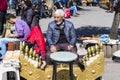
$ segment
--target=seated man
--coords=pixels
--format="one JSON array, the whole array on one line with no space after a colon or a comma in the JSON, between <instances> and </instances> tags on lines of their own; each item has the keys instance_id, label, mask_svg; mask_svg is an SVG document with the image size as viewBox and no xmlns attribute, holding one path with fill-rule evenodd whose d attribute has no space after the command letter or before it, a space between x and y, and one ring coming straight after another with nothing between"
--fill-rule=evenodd
<instances>
[{"instance_id":1,"label":"seated man","mask_svg":"<svg viewBox=\"0 0 120 80\"><path fill-rule=\"evenodd\" d=\"M26 24L23 20L16 19L16 17L12 14L8 13L7 15L6 13L6 21L12 24L15 24L15 27L16 31L15 29L16 33L10 34L12 33L8 34L7 34L6 38L0 38L0 42L2 45L0 48L1 48L0 52L2 50L4 51L1 52L0 53L3 59L3 55L5 55L6 51L6 45L8 42L21 41L25 41L27 38L30 32L30 29L28 25L27 26L27 22ZM16 38L18 39L15 39Z\"/></svg>"},{"instance_id":2,"label":"seated man","mask_svg":"<svg viewBox=\"0 0 120 80\"><path fill-rule=\"evenodd\" d=\"M70 51L74 53L76 53L76 46L75 48L76 40L76 35L74 27L74 25L72 24L73 23L64 19L64 14L65 14L63 10L61 9L59 9L55 11L54 17L54 21L50 22L48 26L47 35L47 42L49 50L48 51L46 58L47 64L51 64L50 57L50 55L51 53L63 50L64 51Z\"/></svg>"},{"instance_id":3,"label":"seated man","mask_svg":"<svg viewBox=\"0 0 120 80\"><path fill-rule=\"evenodd\" d=\"M72 11L73 11L73 16L76 17L79 15L76 5L76 3L71 0L68 0L66 4L66 7Z\"/></svg>"},{"instance_id":4,"label":"seated man","mask_svg":"<svg viewBox=\"0 0 120 80\"><path fill-rule=\"evenodd\" d=\"M25 21L18 19L12 14L8 13L7 15L6 13L6 21L10 23L15 25L16 33L7 35L7 37L12 38L17 38L21 41L25 41L30 33L30 29L28 25Z\"/></svg>"}]
</instances>

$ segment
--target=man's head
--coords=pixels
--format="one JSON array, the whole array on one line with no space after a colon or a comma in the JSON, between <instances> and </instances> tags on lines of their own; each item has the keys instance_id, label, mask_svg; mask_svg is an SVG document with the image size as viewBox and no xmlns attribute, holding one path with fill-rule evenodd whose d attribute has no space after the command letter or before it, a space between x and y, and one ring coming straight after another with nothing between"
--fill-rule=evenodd
<instances>
[{"instance_id":1,"label":"man's head","mask_svg":"<svg viewBox=\"0 0 120 80\"><path fill-rule=\"evenodd\" d=\"M14 14L8 13L7 13L5 17L6 21L12 24L14 24L16 21L16 16L12 15Z\"/></svg>"},{"instance_id":2,"label":"man's head","mask_svg":"<svg viewBox=\"0 0 120 80\"><path fill-rule=\"evenodd\" d=\"M64 15L65 15L64 11L61 9L57 9L59 10L56 10L54 15L54 19L57 23L61 23L64 19Z\"/></svg>"},{"instance_id":3,"label":"man's head","mask_svg":"<svg viewBox=\"0 0 120 80\"><path fill-rule=\"evenodd\" d=\"M32 4L30 0L27 0L23 2L23 6L25 10L26 9L32 7Z\"/></svg>"}]
</instances>

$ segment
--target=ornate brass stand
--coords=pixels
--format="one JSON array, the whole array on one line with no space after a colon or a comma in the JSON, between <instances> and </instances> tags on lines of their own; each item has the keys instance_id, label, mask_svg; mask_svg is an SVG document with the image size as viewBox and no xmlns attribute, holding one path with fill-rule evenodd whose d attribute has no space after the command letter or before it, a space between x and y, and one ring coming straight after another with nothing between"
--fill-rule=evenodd
<instances>
[{"instance_id":1,"label":"ornate brass stand","mask_svg":"<svg viewBox=\"0 0 120 80\"><path fill-rule=\"evenodd\" d=\"M92 47L88 48L88 54L86 55L82 58L82 62L81 62L85 67L86 68L82 69L76 64L73 65L74 75L74 80L94 80L99 77L103 75L104 73L104 53L102 51L102 45L101 43ZM34 51L29 52L31 51L24 50L25 46L24 43L21 43L20 47L21 52L20 57L21 64L20 75L24 78L28 80L52 80L52 71L53 73L52 65L46 65L48 66L44 69L46 70L42 70L38 67L40 66L34 66L35 64L33 64L27 60L26 60L24 56L28 56L29 59L30 57L32 61L35 61L39 63L35 63L38 64L42 61L36 56L38 55L35 55ZM68 69L69 70L68 66L62 65L58 65L57 76L57 80L69 80L69 73ZM29 53L24 53L27 52Z\"/></svg>"}]
</instances>

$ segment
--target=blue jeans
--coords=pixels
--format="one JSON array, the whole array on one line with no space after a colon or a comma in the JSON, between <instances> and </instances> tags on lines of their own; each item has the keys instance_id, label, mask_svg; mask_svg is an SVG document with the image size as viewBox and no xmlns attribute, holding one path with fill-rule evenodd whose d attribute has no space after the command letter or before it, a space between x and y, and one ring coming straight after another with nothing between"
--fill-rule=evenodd
<instances>
[{"instance_id":1,"label":"blue jeans","mask_svg":"<svg viewBox=\"0 0 120 80\"><path fill-rule=\"evenodd\" d=\"M0 38L0 59L3 59L5 55L6 51L6 44L9 42L20 41L18 39L10 38Z\"/></svg>"},{"instance_id":2,"label":"blue jeans","mask_svg":"<svg viewBox=\"0 0 120 80\"><path fill-rule=\"evenodd\" d=\"M40 16L42 17L45 12L45 10L44 6L40 6Z\"/></svg>"},{"instance_id":3,"label":"blue jeans","mask_svg":"<svg viewBox=\"0 0 120 80\"><path fill-rule=\"evenodd\" d=\"M38 0L32 0L33 3L38 3Z\"/></svg>"},{"instance_id":4,"label":"blue jeans","mask_svg":"<svg viewBox=\"0 0 120 80\"><path fill-rule=\"evenodd\" d=\"M73 10L73 15L76 15L77 14L77 10L76 6L72 6L71 5L70 10Z\"/></svg>"}]
</instances>

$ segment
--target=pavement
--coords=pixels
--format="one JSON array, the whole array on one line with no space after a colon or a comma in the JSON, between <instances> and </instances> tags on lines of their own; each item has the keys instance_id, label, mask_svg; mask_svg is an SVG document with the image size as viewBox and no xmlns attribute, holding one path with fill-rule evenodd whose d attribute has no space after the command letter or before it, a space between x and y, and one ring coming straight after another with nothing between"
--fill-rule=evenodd
<instances>
[{"instance_id":1,"label":"pavement","mask_svg":"<svg viewBox=\"0 0 120 80\"><path fill-rule=\"evenodd\" d=\"M113 18L114 17L114 13L106 13L105 10L101 9L98 7L80 7L83 9L79 10L79 15L80 13L79 17L74 17L70 16L72 17L68 19L69 21L73 22L73 23L76 29L77 28L84 26L91 26L89 25L93 26L106 27L111 27ZM44 18L40 20L40 26L43 32L45 32L47 28L48 23L54 19L53 17L51 18Z\"/></svg>"},{"instance_id":2,"label":"pavement","mask_svg":"<svg viewBox=\"0 0 120 80\"><path fill-rule=\"evenodd\" d=\"M114 13L106 13L105 10L102 9L98 7L86 6L88 7L81 7L80 6L81 10L79 10L79 15L80 13L79 17L72 17L66 20L72 21L70 22L74 22L73 23L76 29L78 28L92 26L104 28L105 27L110 28L112 24L114 15ZM111 58L105 58L105 72L103 76L102 75L103 80L120 80L120 69L119 71L120 67L120 63L113 62ZM53 20L54 20L53 16L52 18L44 18L40 20L40 26L43 33L47 33L46 32L48 26L48 23ZM12 11L7 11L10 12Z\"/></svg>"},{"instance_id":3,"label":"pavement","mask_svg":"<svg viewBox=\"0 0 120 80\"><path fill-rule=\"evenodd\" d=\"M120 80L120 72L119 67L120 69L120 63L114 62L113 62L111 58L105 58L105 72L103 76L103 80Z\"/></svg>"}]
</instances>

